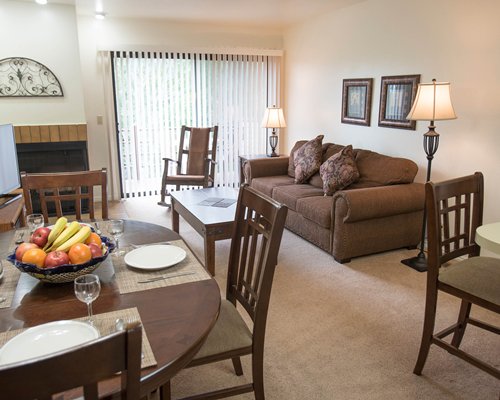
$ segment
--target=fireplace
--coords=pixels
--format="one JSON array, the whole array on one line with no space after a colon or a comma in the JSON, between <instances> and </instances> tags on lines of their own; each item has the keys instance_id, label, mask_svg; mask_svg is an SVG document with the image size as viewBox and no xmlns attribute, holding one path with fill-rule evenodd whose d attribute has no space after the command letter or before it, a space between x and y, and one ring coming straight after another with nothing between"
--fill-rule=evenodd
<instances>
[{"instance_id":1,"label":"fireplace","mask_svg":"<svg viewBox=\"0 0 500 400\"><path fill-rule=\"evenodd\" d=\"M85 125L62 125L56 126L16 127L16 143L19 167L19 171L24 171L28 173L41 173L70 172L88 170L89 167ZM40 202L36 193L32 193L33 212L41 212ZM63 213L74 214L74 202L63 202ZM48 210L50 215L55 215L55 208L54 204L48 203ZM85 137L77 136L76 133L81 133L81 126L85 126ZM83 212L87 211L88 206L86 200L82 202ZM69 134L74 131L75 135ZM64 140L66 139L76 139L74 140Z\"/></svg>"}]
</instances>

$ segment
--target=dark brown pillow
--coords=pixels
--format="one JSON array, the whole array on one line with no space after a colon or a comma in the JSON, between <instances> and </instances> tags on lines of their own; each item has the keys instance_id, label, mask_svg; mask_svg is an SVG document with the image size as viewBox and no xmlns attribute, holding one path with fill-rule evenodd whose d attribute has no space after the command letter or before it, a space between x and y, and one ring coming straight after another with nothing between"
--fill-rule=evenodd
<instances>
[{"instance_id":1,"label":"dark brown pillow","mask_svg":"<svg viewBox=\"0 0 500 400\"><path fill-rule=\"evenodd\" d=\"M325 135L319 135L314 139L309 141L295 151L294 155L295 177L295 183L305 183L318 171L321 164L322 148L322 140Z\"/></svg>"},{"instance_id":2,"label":"dark brown pillow","mask_svg":"<svg viewBox=\"0 0 500 400\"><path fill-rule=\"evenodd\" d=\"M335 154L325 161L320 167L320 174L323 181L323 190L325 194L329 196L334 194L336 191L341 190L355 182L359 177L360 175L355 162L352 145L348 145L341 151Z\"/></svg>"}]
</instances>

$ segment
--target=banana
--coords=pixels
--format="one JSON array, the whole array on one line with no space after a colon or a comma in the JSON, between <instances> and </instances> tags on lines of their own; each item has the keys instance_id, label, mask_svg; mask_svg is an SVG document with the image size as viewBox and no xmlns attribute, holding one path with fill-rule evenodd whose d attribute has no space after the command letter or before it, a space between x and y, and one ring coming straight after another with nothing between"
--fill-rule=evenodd
<instances>
[{"instance_id":1,"label":"banana","mask_svg":"<svg viewBox=\"0 0 500 400\"><path fill-rule=\"evenodd\" d=\"M61 218L58 218L51 231L48 237L48 240L46 244L42 250L46 251L56 239L62 232L66 226L67 222L67 218L63 217L59 217Z\"/></svg>"},{"instance_id":2,"label":"banana","mask_svg":"<svg viewBox=\"0 0 500 400\"><path fill-rule=\"evenodd\" d=\"M51 246L47 250L47 251L51 251L57 248L67 241L81 229L81 225L76 221L72 221L66 228L54 241Z\"/></svg>"},{"instance_id":3,"label":"banana","mask_svg":"<svg viewBox=\"0 0 500 400\"><path fill-rule=\"evenodd\" d=\"M63 243L63 244L56 248L56 251L63 251L67 252L74 244L83 242L89 237L91 232L91 228L88 226L83 226L79 231L68 240Z\"/></svg>"}]
</instances>

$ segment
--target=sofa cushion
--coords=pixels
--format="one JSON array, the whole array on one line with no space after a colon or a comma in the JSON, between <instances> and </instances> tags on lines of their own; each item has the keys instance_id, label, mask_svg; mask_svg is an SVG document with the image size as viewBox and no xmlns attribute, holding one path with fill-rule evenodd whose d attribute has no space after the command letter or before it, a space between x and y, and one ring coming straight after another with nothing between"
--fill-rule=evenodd
<instances>
[{"instance_id":1,"label":"sofa cushion","mask_svg":"<svg viewBox=\"0 0 500 400\"><path fill-rule=\"evenodd\" d=\"M325 228L331 228L331 218L333 197L329 196L314 196L310 197L302 198L298 199L296 203L296 211L300 214L305 218Z\"/></svg>"},{"instance_id":2,"label":"sofa cushion","mask_svg":"<svg viewBox=\"0 0 500 400\"><path fill-rule=\"evenodd\" d=\"M278 176L271 176L255 178L251 180L251 186L257 190L271 197L272 197L272 192L274 187L279 186L290 185L294 185L294 178L284 175Z\"/></svg>"},{"instance_id":3,"label":"sofa cushion","mask_svg":"<svg viewBox=\"0 0 500 400\"><path fill-rule=\"evenodd\" d=\"M329 158L333 155L341 151L345 146L336 144L329 143L324 143L322 146L323 150L322 159L322 164ZM315 173L309 181L309 184L323 189L323 181L321 177L319 172Z\"/></svg>"},{"instance_id":4,"label":"sofa cushion","mask_svg":"<svg viewBox=\"0 0 500 400\"><path fill-rule=\"evenodd\" d=\"M418 169L417 164L410 160L403 158L391 157L367 150L355 149L354 151L356 164L360 175L359 180L348 188L351 189L399 184L412 183L417 173Z\"/></svg>"},{"instance_id":5,"label":"sofa cushion","mask_svg":"<svg viewBox=\"0 0 500 400\"><path fill-rule=\"evenodd\" d=\"M323 135L318 135L316 138L309 141L299 148L294 154L295 176L295 183L299 184L307 182L319 169L321 164L322 150L322 143Z\"/></svg>"},{"instance_id":6,"label":"sofa cushion","mask_svg":"<svg viewBox=\"0 0 500 400\"><path fill-rule=\"evenodd\" d=\"M307 143L307 140L299 140L301 141L297 141L293 147L290 152L289 158L288 173L289 176L295 178L295 172L294 155L295 151L296 151L306 143Z\"/></svg>"},{"instance_id":7,"label":"sofa cushion","mask_svg":"<svg viewBox=\"0 0 500 400\"><path fill-rule=\"evenodd\" d=\"M296 203L298 199L307 197L316 196L323 196L323 190L312 186L308 184L293 184L295 185L278 186L273 189L272 198L281 203L286 205L289 209L296 210Z\"/></svg>"},{"instance_id":8,"label":"sofa cushion","mask_svg":"<svg viewBox=\"0 0 500 400\"><path fill-rule=\"evenodd\" d=\"M325 195L330 196L337 191L342 189L353 183L359 178L359 173L354 158L352 146L348 145L339 152L333 155L322 164L320 168L320 173L323 183L323 188Z\"/></svg>"}]
</instances>

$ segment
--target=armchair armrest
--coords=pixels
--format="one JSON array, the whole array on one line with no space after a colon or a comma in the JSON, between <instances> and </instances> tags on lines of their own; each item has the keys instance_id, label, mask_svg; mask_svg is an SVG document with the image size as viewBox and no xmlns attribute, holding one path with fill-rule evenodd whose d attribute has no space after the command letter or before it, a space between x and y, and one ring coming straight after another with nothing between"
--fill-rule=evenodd
<instances>
[{"instance_id":1,"label":"armchair armrest","mask_svg":"<svg viewBox=\"0 0 500 400\"><path fill-rule=\"evenodd\" d=\"M287 175L288 171L289 157L276 157L274 158L271 157L267 158L262 158L250 160L245 161L243 168L246 182L250 183L252 179L259 177L270 176L283 175Z\"/></svg>"},{"instance_id":2,"label":"armchair armrest","mask_svg":"<svg viewBox=\"0 0 500 400\"><path fill-rule=\"evenodd\" d=\"M338 218L342 218L343 222L352 222L408 213L423 210L425 202L425 195L424 184L418 183L412 183L410 184L404 184L340 191L333 196L333 214Z\"/></svg>"},{"instance_id":3,"label":"armchair armrest","mask_svg":"<svg viewBox=\"0 0 500 400\"><path fill-rule=\"evenodd\" d=\"M177 164L179 162L176 160L174 160L170 158L163 158L163 159L168 165L168 162L172 162Z\"/></svg>"}]
</instances>

